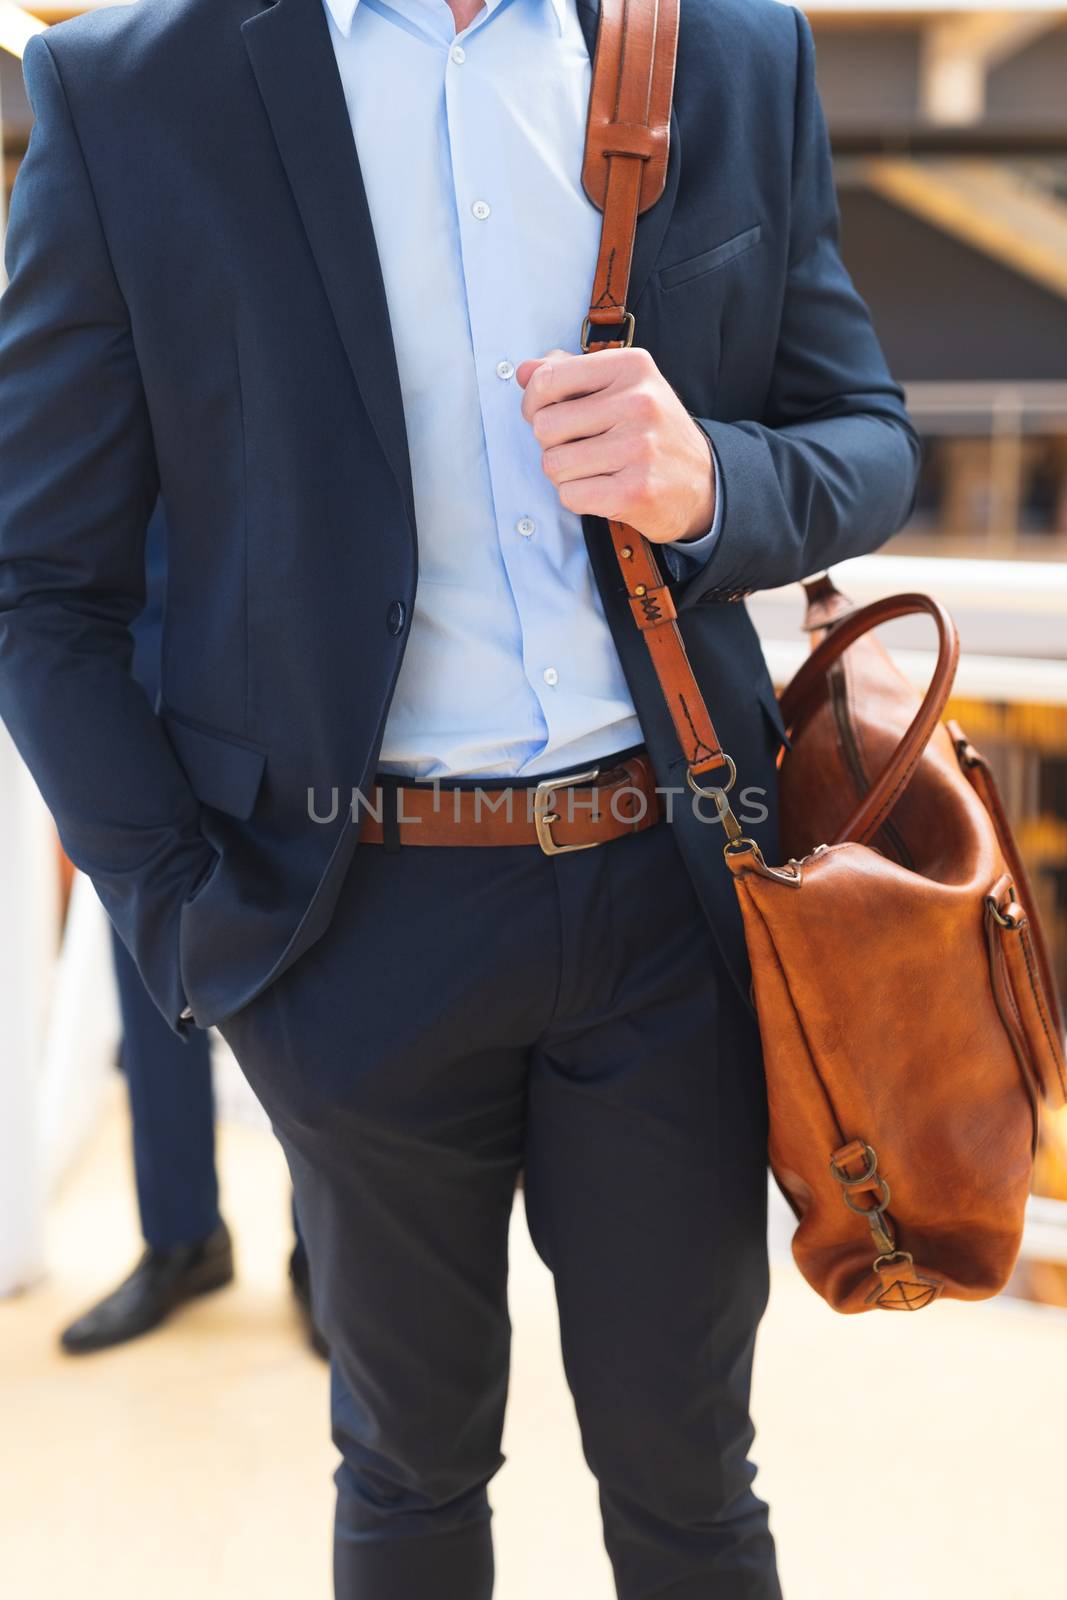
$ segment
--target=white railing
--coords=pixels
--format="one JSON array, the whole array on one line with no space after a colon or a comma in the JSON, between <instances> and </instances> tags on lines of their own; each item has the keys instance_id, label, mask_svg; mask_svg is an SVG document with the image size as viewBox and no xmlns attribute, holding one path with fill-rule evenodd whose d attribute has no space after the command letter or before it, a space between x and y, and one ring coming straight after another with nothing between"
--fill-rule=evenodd
<instances>
[{"instance_id":1,"label":"white railing","mask_svg":"<svg viewBox=\"0 0 1067 1600\"><path fill-rule=\"evenodd\" d=\"M1067 7L1062 0L1027 0L1024 6L1011 5L1004 0L781 0L787 4L795 4L803 11L818 14L862 15L866 18L875 18L882 14L899 14L926 17L940 13L1005 12L1009 13L1019 10L1034 12L1067 13Z\"/></svg>"},{"instance_id":2,"label":"white railing","mask_svg":"<svg viewBox=\"0 0 1067 1600\"><path fill-rule=\"evenodd\" d=\"M48 24L11 0L0 0L0 49L21 59L26 45L33 35L44 30Z\"/></svg>"},{"instance_id":3,"label":"white railing","mask_svg":"<svg viewBox=\"0 0 1067 1600\"><path fill-rule=\"evenodd\" d=\"M960 630L963 652L957 683L960 697L1067 707L1067 563L1029 562L885 555L873 555L842 563L832 574L839 587L860 604L892 594L917 591L933 593L948 606ZM797 669L809 647L800 630L804 598L796 585L757 594L749 604L776 683L785 684ZM928 682L933 661L930 624L921 617L890 625L885 635L902 670L919 686Z\"/></svg>"},{"instance_id":4,"label":"white railing","mask_svg":"<svg viewBox=\"0 0 1067 1600\"><path fill-rule=\"evenodd\" d=\"M1067 1202L1047 1197L1032 1196L1028 1205L1022 1256L1026 1259L1067 1265Z\"/></svg>"}]
</instances>

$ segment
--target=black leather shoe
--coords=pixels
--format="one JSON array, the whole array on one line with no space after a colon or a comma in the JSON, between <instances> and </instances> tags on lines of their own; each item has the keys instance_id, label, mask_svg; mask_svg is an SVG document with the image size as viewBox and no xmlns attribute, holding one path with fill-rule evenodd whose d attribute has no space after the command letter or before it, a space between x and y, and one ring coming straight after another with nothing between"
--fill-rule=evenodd
<instances>
[{"instance_id":1,"label":"black leather shoe","mask_svg":"<svg viewBox=\"0 0 1067 1600\"><path fill-rule=\"evenodd\" d=\"M232 1242L226 1224L220 1223L210 1236L195 1244L164 1250L147 1249L133 1272L110 1294L70 1325L61 1335L60 1346L68 1354L88 1354L133 1340L160 1325L180 1304L228 1285L234 1278Z\"/></svg>"},{"instance_id":2,"label":"black leather shoe","mask_svg":"<svg viewBox=\"0 0 1067 1600\"><path fill-rule=\"evenodd\" d=\"M316 1325L312 1314L309 1264L305 1250L298 1244L293 1250L289 1264L289 1273L292 1290L310 1348L325 1361L329 1359L329 1346L325 1337Z\"/></svg>"}]
</instances>

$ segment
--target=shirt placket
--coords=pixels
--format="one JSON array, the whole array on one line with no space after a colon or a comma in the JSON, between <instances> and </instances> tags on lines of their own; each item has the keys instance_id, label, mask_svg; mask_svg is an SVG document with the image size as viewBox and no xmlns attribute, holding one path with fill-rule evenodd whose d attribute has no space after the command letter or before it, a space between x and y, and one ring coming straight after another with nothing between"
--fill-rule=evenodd
<instances>
[{"instance_id":1,"label":"shirt placket","mask_svg":"<svg viewBox=\"0 0 1067 1600\"><path fill-rule=\"evenodd\" d=\"M552 614L535 597L550 591L545 566L553 559L558 511L554 492L522 432L530 427L521 416L521 393L515 377L519 361L536 353L524 314L522 262L514 259L513 205L521 203L492 154L500 147L491 122L495 97L481 91L477 65L477 39L463 35L460 59L451 50L445 78L446 111L476 378L496 515L497 540L519 620L524 674L544 720L548 743L564 742L566 718L566 644ZM513 294L500 293L502 282L517 286Z\"/></svg>"}]
</instances>

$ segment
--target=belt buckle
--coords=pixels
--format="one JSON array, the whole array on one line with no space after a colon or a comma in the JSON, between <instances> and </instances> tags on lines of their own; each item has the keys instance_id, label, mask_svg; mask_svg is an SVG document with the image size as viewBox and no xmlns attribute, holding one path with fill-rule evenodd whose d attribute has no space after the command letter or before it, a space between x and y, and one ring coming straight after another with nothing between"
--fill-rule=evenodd
<instances>
[{"instance_id":1,"label":"belt buckle","mask_svg":"<svg viewBox=\"0 0 1067 1600\"><path fill-rule=\"evenodd\" d=\"M572 788L583 783L591 783L600 776L599 767L563 777L545 780L537 784L534 795L533 820L538 844L545 855L552 856L594 848L601 841L595 840L585 844L561 845L552 838L552 825L560 820L558 813L551 809L555 791L561 788Z\"/></svg>"}]
</instances>

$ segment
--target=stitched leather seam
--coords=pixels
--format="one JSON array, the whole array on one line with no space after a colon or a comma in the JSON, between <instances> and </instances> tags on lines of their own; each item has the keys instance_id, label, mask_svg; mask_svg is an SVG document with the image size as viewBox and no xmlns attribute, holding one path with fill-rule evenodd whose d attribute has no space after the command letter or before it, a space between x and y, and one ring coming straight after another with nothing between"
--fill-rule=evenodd
<instances>
[{"instance_id":1,"label":"stitched leather seam","mask_svg":"<svg viewBox=\"0 0 1067 1600\"><path fill-rule=\"evenodd\" d=\"M1022 891L1024 901L1033 898L1029 891L1028 876L1015 846L1010 827L992 771L986 759L972 746L968 745L970 756L966 770L968 780L990 817L1002 852L1017 889ZM1042 953L1041 928L1031 920L1030 927L1031 946L1046 1010L1051 1020L1053 1034L1059 1029L1059 1008L1046 954Z\"/></svg>"},{"instance_id":2,"label":"stitched leather seam","mask_svg":"<svg viewBox=\"0 0 1067 1600\"><path fill-rule=\"evenodd\" d=\"M1003 932L987 912L989 970L994 1001L999 1018L1012 1049L1019 1069L1021 1081L1030 1105L1032 1123L1031 1158L1036 1154L1040 1131L1040 1108L1041 1084L1033 1062L1033 1057L1011 993L1012 987L1001 936ZM1018 1026L1013 1026L1007 1002L1011 997L1011 1009Z\"/></svg>"},{"instance_id":3,"label":"stitched leather seam","mask_svg":"<svg viewBox=\"0 0 1067 1600\"><path fill-rule=\"evenodd\" d=\"M619 308L620 304L612 289L612 278L615 266L617 253L614 247L610 251L607 265L604 291L595 303L595 309L602 309L607 305L614 309Z\"/></svg>"},{"instance_id":4,"label":"stitched leather seam","mask_svg":"<svg viewBox=\"0 0 1067 1600\"><path fill-rule=\"evenodd\" d=\"M872 833L878 830L893 809L900 795L910 782L929 742L929 737L918 749L895 788L886 800L874 819L874 825L868 832L867 837L871 837ZM950 681L955 677L959 656L958 640L952 654ZM931 731L930 738L934 735Z\"/></svg>"},{"instance_id":5,"label":"stitched leather seam","mask_svg":"<svg viewBox=\"0 0 1067 1600\"><path fill-rule=\"evenodd\" d=\"M1054 1045L1050 1026L1046 1016L1045 1007L1034 970L1033 955L1028 928L1024 926L1019 930L1022 937L1022 946L1026 968L1035 1005L1049 1049L1050 1056L1063 1092L1067 1096L1067 1079L1060 1063L1059 1054Z\"/></svg>"},{"instance_id":6,"label":"stitched leather seam","mask_svg":"<svg viewBox=\"0 0 1067 1600\"><path fill-rule=\"evenodd\" d=\"M922 744L908 765L897 784L874 817L864 830L869 839L878 831L894 807L903 790L908 786L925 751L927 744Z\"/></svg>"},{"instance_id":7,"label":"stitched leather seam","mask_svg":"<svg viewBox=\"0 0 1067 1600\"><path fill-rule=\"evenodd\" d=\"M692 765L698 762L705 754L710 756L716 754L715 750L702 741L698 734L684 694L679 693L678 700L693 737L693 754L687 758Z\"/></svg>"},{"instance_id":8,"label":"stitched leather seam","mask_svg":"<svg viewBox=\"0 0 1067 1600\"><path fill-rule=\"evenodd\" d=\"M870 764L864 745L862 724L852 713L853 696L850 683L849 651L828 668L827 681L831 691L830 700L837 732L837 746L846 768L852 775L858 801L862 801L871 790ZM870 838L880 840L887 859L896 861L914 871L914 862L899 830L888 819Z\"/></svg>"},{"instance_id":9,"label":"stitched leather seam","mask_svg":"<svg viewBox=\"0 0 1067 1600\"><path fill-rule=\"evenodd\" d=\"M1007 972L1005 963L1004 989L1014 1017L1020 1031L1025 1039L1026 1032L1018 1002L1014 992L1014 987L1010 980L1010 973Z\"/></svg>"}]
</instances>

